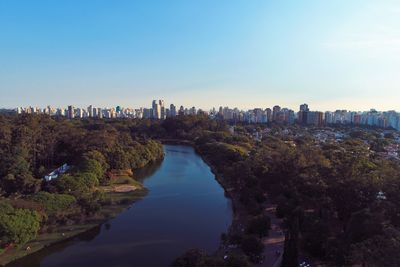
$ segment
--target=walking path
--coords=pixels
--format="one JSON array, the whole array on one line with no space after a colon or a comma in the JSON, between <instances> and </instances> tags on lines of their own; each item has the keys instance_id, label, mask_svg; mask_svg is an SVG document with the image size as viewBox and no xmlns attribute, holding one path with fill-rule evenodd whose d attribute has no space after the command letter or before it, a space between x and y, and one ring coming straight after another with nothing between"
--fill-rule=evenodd
<instances>
[{"instance_id":1,"label":"walking path","mask_svg":"<svg viewBox=\"0 0 400 267\"><path fill-rule=\"evenodd\" d=\"M268 236L263 239L263 242L265 246L264 253L263 252L264 259L263 263L254 265L254 267L279 267L281 261L283 250L285 237L281 227L281 219L278 219L275 214L276 206L272 204L267 204L266 209L266 214L270 217L271 221L271 229ZM276 252L279 251L279 254Z\"/></svg>"}]
</instances>

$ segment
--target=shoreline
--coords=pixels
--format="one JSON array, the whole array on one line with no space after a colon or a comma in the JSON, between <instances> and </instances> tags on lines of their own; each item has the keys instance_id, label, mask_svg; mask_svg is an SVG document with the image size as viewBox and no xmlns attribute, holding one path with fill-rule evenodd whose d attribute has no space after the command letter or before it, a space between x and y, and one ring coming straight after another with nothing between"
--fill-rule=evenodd
<instances>
[{"instance_id":1,"label":"shoreline","mask_svg":"<svg viewBox=\"0 0 400 267\"><path fill-rule=\"evenodd\" d=\"M22 246L5 252L0 257L0 267L6 267L11 264L16 262L21 259L41 252L42 250L55 245L67 242L86 233L116 217L132 205L146 196L149 190L143 186L133 191L125 192L110 192L107 194L113 194L113 193L122 199L130 199L129 203L116 203L102 207L99 213L88 218L83 222L76 224L60 226L52 233L43 233L38 235L35 239L30 241Z\"/></svg>"},{"instance_id":2,"label":"shoreline","mask_svg":"<svg viewBox=\"0 0 400 267\"><path fill-rule=\"evenodd\" d=\"M130 192L124 192L116 193L123 197L132 197L132 202L125 204L116 204L104 206L100 212L104 217L102 218L90 217L84 223L58 227L54 233L46 233L39 235L36 239L29 242L20 248L14 248L13 253L6 252L0 256L0 266L5 267L21 259L41 252L43 249L72 240L88 232L114 218L135 203L143 198L149 190L143 187ZM239 229L241 220L241 215L238 211L238 201L233 195L222 174L220 174L207 158L199 152L194 142L188 140L168 139L157 139L164 145L180 145L189 146L193 148L195 152L209 167L219 185L223 188L225 196L231 200L232 206L232 222L228 229L228 233L234 229ZM220 239L218 249L211 254L218 254L223 252L222 243ZM46 241L43 241L47 235L58 235L58 237L53 237ZM109 212L111 212L106 218L105 214ZM23 249L31 246L30 250ZM75 231L68 231L72 228Z\"/></svg>"},{"instance_id":3,"label":"shoreline","mask_svg":"<svg viewBox=\"0 0 400 267\"><path fill-rule=\"evenodd\" d=\"M204 162L209 166L210 170L214 175L217 182L222 187L224 191L224 195L231 200L232 206L232 220L231 224L228 229L228 233L235 230L239 230L242 220L241 216L243 216L243 214L239 212L239 208L240 204L238 200L232 193L233 190L230 190L229 185L226 181L222 174L217 171L217 169L210 161L207 157L201 154L193 141L186 140L170 139L158 139L164 145L184 145L192 147L197 155L199 155ZM222 253L223 245L220 239L218 249L211 254L217 254Z\"/></svg>"}]
</instances>

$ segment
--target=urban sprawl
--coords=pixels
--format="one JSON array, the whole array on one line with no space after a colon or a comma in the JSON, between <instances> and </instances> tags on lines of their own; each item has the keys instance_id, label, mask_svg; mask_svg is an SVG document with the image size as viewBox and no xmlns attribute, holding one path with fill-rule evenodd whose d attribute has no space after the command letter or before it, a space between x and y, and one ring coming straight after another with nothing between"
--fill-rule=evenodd
<instances>
[{"instance_id":1,"label":"urban sprawl","mask_svg":"<svg viewBox=\"0 0 400 267\"><path fill-rule=\"evenodd\" d=\"M286 124L292 124L297 123L301 124L318 126L326 124L347 124L363 126L370 126L400 130L400 113L393 111L380 112L373 109L363 112L340 110L323 112L319 111L310 111L308 104L301 104L298 113L288 108L282 108L277 105L272 108L257 108L244 111L237 108L221 107L218 110L214 108L208 111L180 106L179 110L173 103L167 108L163 100L153 100L151 108L140 108L136 109L130 108L125 108L118 106L114 108L104 108L94 107L91 105L86 108L76 108L72 105L65 108L54 108L50 106L43 108L39 108L29 107L25 108L19 107L14 110L19 114L47 114L51 116L63 116L70 119L79 118L105 118L109 119L118 118L161 119L184 115L196 115L200 114L207 115L211 118L225 120L233 122L256 123L267 123L272 122Z\"/></svg>"}]
</instances>

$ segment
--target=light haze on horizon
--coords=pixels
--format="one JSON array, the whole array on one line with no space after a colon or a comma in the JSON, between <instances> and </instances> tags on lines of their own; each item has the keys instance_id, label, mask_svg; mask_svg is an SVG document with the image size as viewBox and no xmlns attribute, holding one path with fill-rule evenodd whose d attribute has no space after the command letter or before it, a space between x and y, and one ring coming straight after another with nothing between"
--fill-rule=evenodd
<instances>
[{"instance_id":1,"label":"light haze on horizon","mask_svg":"<svg viewBox=\"0 0 400 267\"><path fill-rule=\"evenodd\" d=\"M338 109L359 110L400 110L400 1L348 0L325 1L313 0L298 1L234 0L209 0L195 1L179 0L163 1L59 0L55 1L1 0L0 5L0 107L35 106L65 106L71 104L84 107L90 105L108 107L119 105L127 107L150 106L152 99L164 99L166 103L204 108L226 106L243 108L270 107L276 104L297 110L300 103L308 103L312 110L334 110Z\"/></svg>"}]
</instances>

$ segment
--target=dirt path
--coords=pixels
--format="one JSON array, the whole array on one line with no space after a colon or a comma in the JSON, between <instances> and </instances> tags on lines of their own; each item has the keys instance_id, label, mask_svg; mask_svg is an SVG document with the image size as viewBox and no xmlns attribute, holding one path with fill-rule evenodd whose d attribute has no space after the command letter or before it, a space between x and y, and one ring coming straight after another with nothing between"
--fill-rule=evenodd
<instances>
[{"instance_id":1,"label":"dirt path","mask_svg":"<svg viewBox=\"0 0 400 267\"><path fill-rule=\"evenodd\" d=\"M281 226L281 220L276 217L275 212L276 206L272 204L267 204L266 209L266 214L270 217L271 221L271 229L268 236L262 240L265 246L264 253L263 252L264 259L263 263L254 265L256 267L279 267L279 264L283 250L284 244L284 235ZM278 250L281 254L276 254Z\"/></svg>"}]
</instances>

